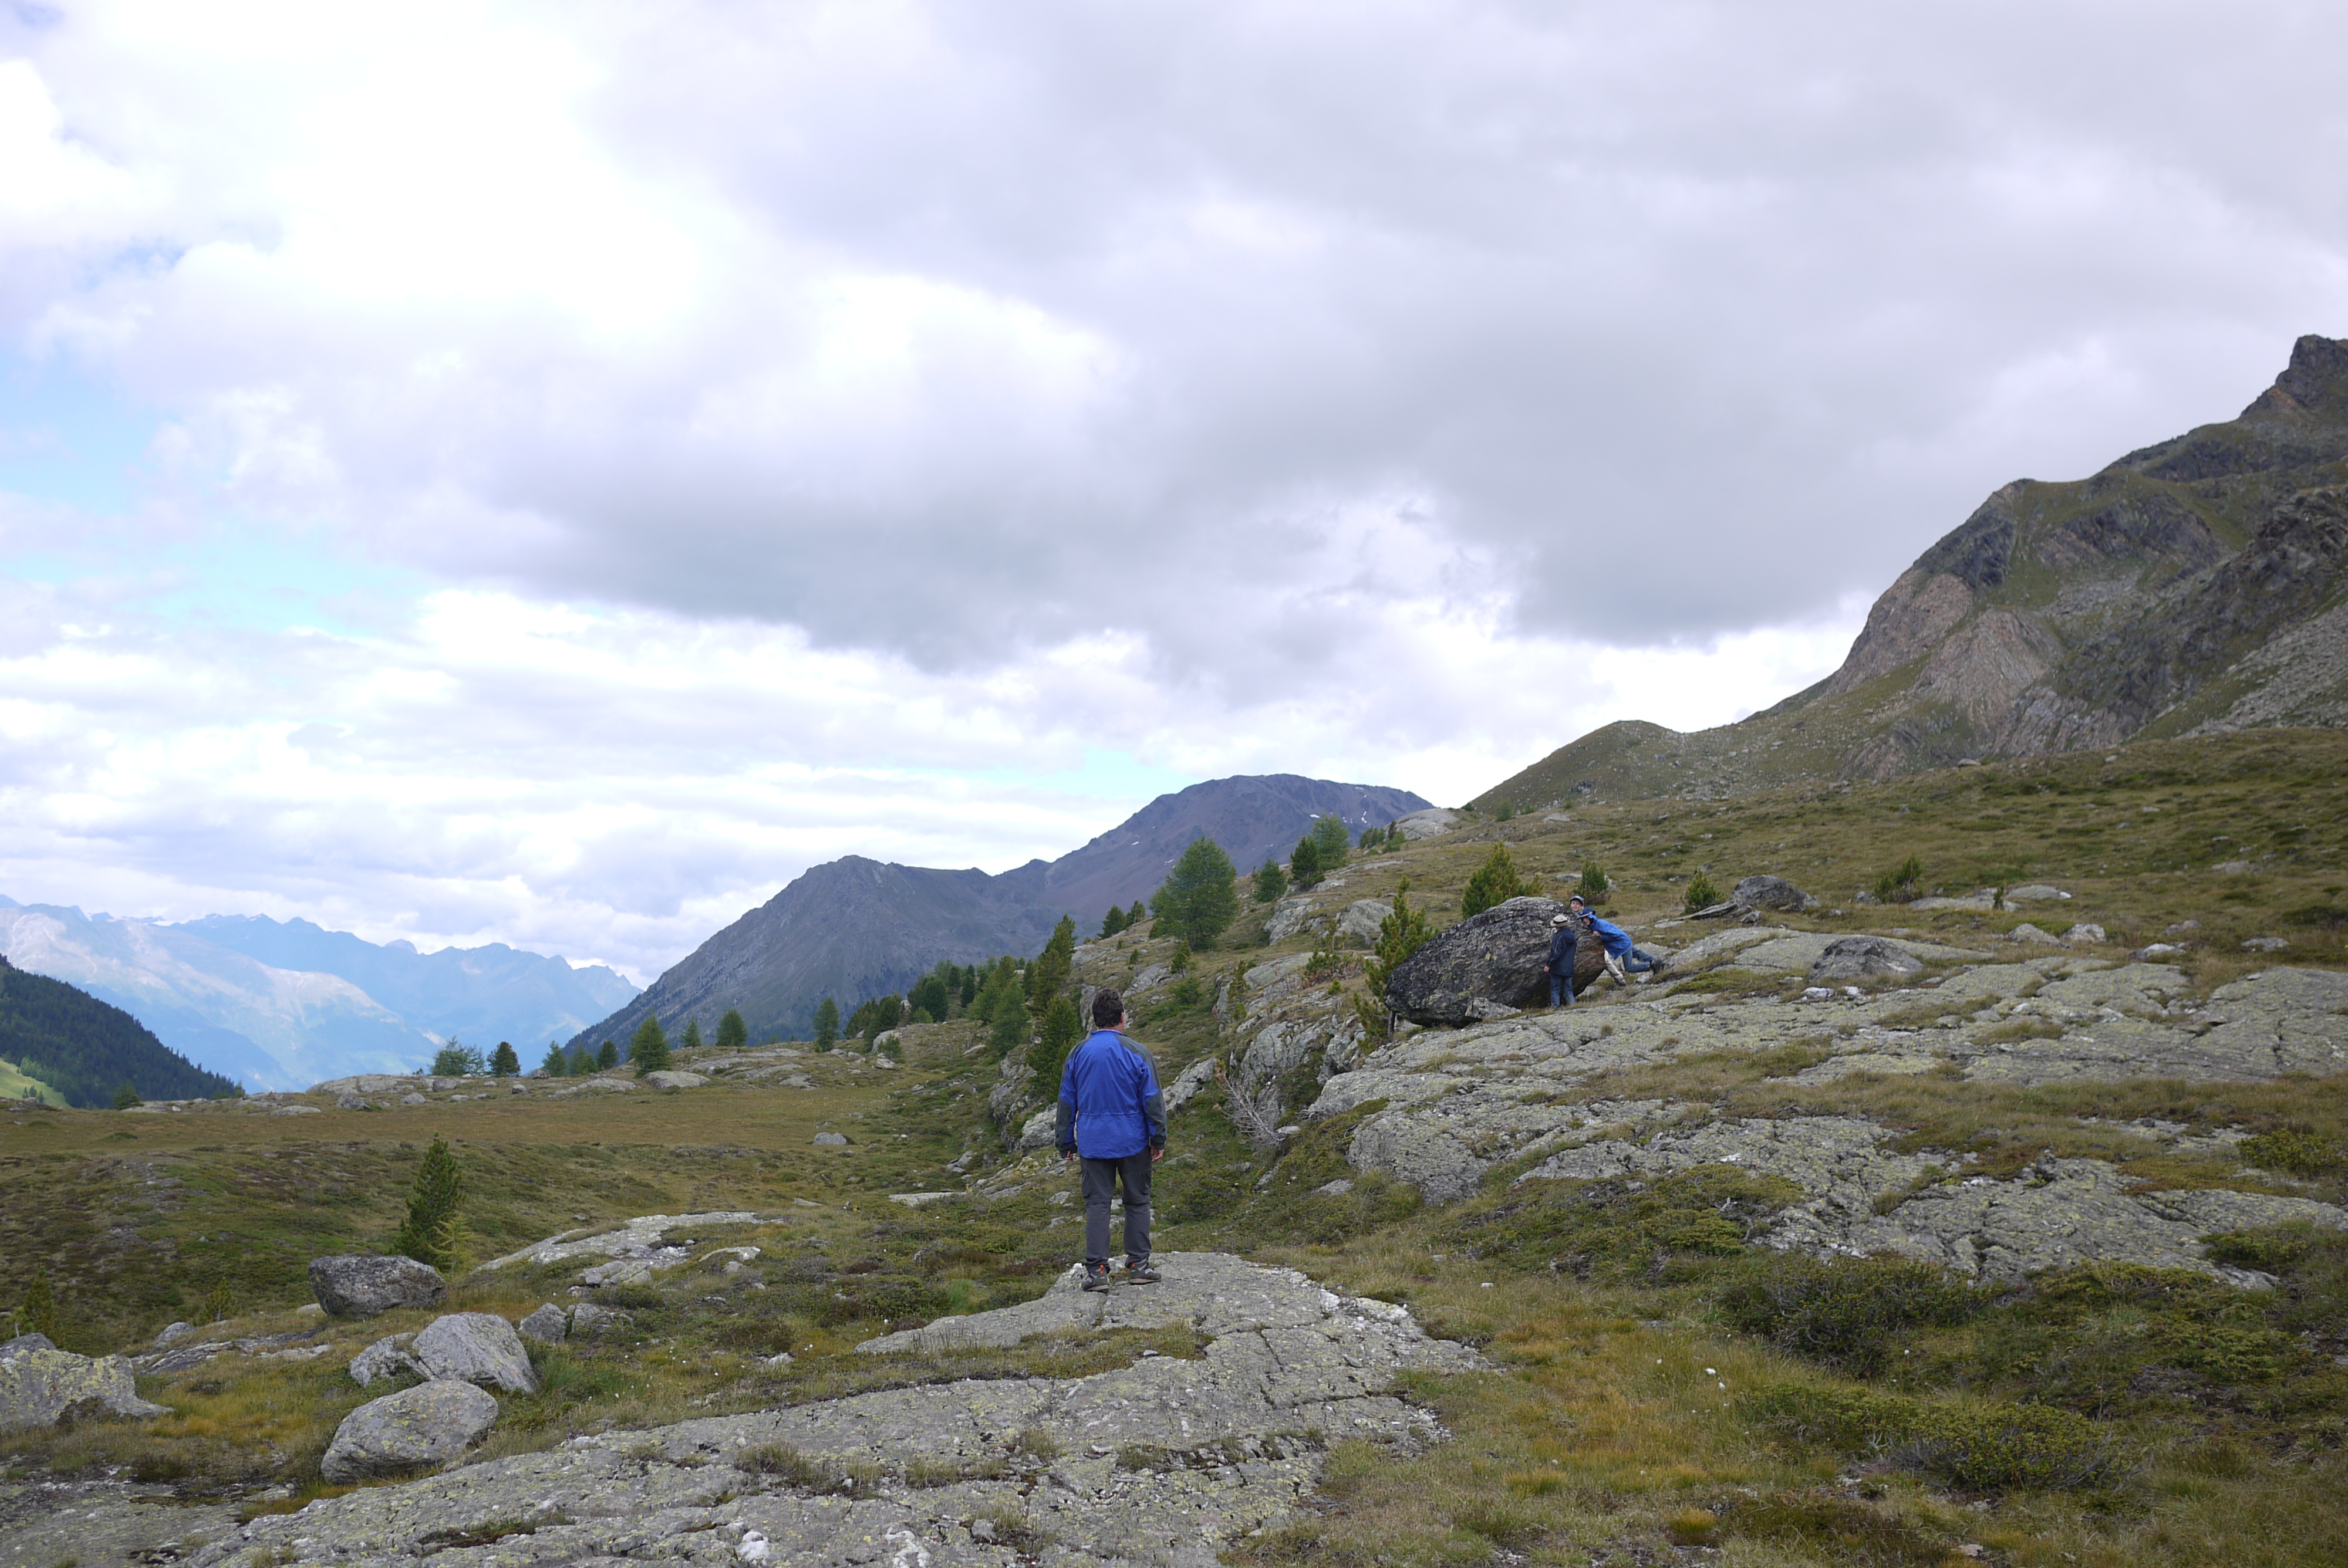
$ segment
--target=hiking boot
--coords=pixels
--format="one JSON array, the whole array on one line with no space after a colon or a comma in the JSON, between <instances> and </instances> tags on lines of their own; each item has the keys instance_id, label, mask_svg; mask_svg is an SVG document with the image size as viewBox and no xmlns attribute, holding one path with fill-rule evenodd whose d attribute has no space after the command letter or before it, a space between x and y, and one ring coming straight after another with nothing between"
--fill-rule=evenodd
<instances>
[{"instance_id":1,"label":"hiking boot","mask_svg":"<svg viewBox=\"0 0 2348 1568\"><path fill-rule=\"evenodd\" d=\"M1109 1269L1106 1263L1096 1265L1086 1265L1081 1287L1086 1291L1101 1291L1110 1288L1111 1279Z\"/></svg>"},{"instance_id":2,"label":"hiking boot","mask_svg":"<svg viewBox=\"0 0 2348 1568\"><path fill-rule=\"evenodd\" d=\"M1128 1261L1126 1267L1126 1277L1130 1283L1156 1283L1162 1279L1161 1274L1154 1268L1148 1258Z\"/></svg>"}]
</instances>

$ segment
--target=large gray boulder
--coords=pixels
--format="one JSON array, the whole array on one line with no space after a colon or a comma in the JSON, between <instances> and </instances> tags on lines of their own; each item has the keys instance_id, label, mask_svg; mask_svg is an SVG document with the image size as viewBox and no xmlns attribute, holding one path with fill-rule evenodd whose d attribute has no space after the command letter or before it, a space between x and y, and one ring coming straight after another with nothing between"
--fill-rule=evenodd
<instances>
[{"instance_id":1,"label":"large gray boulder","mask_svg":"<svg viewBox=\"0 0 2348 1568\"><path fill-rule=\"evenodd\" d=\"M1785 879L1772 876L1756 875L1746 877L1736 884L1730 896L1729 903L1740 910L1769 909L1797 912L1815 906L1818 901Z\"/></svg>"},{"instance_id":2,"label":"large gray boulder","mask_svg":"<svg viewBox=\"0 0 2348 1568\"><path fill-rule=\"evenodd\" d=\"M138 1398L130 1365L121 1357L90 1358L57 1349L42 1335L26 1333L0 1345L0 1432L47 1427L76 1409L98 1409L126 1417L152 1417L170 1413L168 1408Z\"/></svg>"},{"instance_id":3,"label":"large gray boulder","mask_svg":"<svg viewBox=\"0 0 2348 1568\"><path fill-rule=\"evenodd\" d=\"M514 1326L499 1316L482 1313L460 1313L443 1316L417 1334L407 1352L429 1379L458 1380L520 1393L538 1393L541 1386Z\"/></svg>"},{"instance_id":4,"label":"large gray boulder","mask_svg":"<svg viewBox=\"0 0 2348 1568\"><path fill-rule=\"evenodd\" d=\"M340 1255L313 1259L307 1269L315 1299L332 1316L352 1317L372 1317L399 1307L428 1307L447 1299L447 1282L437 1269L406 1256Z\"/></svg>"},{"instance_id":5,"label":"large gray boulder","mask_svg":"<svg viewBox=\"0 0 2348 1568\"><path fill-rule=\"evenodd\" d=\"M1828 944L1807 971L1812 985L1850 984L1885 979L1905 979L1922 972L1924 962L1882 937L1851 936L1838 938Z\"/></svg>"},{"instance_id":6,"label":"large gray boulder","mask_svg":"<svg viewBox=\"0 0 2348 1568\"><path fill-rule=\"evenodd\" d=\"M1397 968L1388 983L1387 1004L1402 1016L1420 1024L1463 1025L1494 1016L1495 1006L1519 1009L1548 1005L1546 966L1553 917L1567 911L1564 903L1530 895L1511 899L1439 933ZM1603 967L1602 948L1594 938L1583 938L1576 951L1576 992L1593 981Z\"/></svg>"},{"instance_id":7,"label":"large gray boulder","mask_svg":"<svg viewBox=\"0 0 2348 1568\"><path fill-rule=\"evenodd\" d=\"M496 1399L467 1381L432 1381L366 1402L344 1419L322 1460L322 1473L329 1482L348 1483L448 1463L488 1432L499 1415Z\"/></svg>"}]
</instances>

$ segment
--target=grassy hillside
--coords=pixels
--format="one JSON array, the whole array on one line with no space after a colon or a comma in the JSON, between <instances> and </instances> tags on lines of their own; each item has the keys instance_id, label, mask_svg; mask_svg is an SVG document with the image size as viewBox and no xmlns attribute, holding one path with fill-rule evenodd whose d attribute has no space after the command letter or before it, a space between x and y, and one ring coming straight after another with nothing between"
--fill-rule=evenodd
<instances>
[{"instance_id":1,"label":"grassy hillside","mask_svg":"<svg viewBox=\"0 0 2348 1568\"><path fill-rule=\"evenodd\" d=\"M1159 1190L1160 1247L1226 1249L1303 1268L1336 1289L1405 1301L1431 1329L1482 1347L1489 1370L1411 1385L1453 1438L1416 1456L1339 1440L1313 1508L1236 1554L1250 1563L1719 1562L1725 1563L2335 1563L2348 1530L2348 1247L2326 1232L2243 1235L2228 1255L2280 1280L2261 1293L2146 1269L2067 1269L2023 1289L1971 1287L1915 1266L1855 1264L1836 1286L1743 1241L1787 1195L1772 1182L1715 1166L1658 1181L1486 1187L1449 1205L1344 1163L1348 1140L1375 1102L1262 1151L1239 1137L1211 1085L1177 1118ZM1080 1250L1068 1180L1043 1155L1013 1162L985 1105L1002 1078L973 1021L905 1029L901 1068L840 1052L790 1060L801 1082L728 1077L677 1093L436 1092L427 1105L294 1114L268 1101L160 1113L12 1109L0 1121L0 1308L47 1273L72 1346L131 1348L222 1291L236 1335L294 1334L332 1352L299 1365L232 1354L140 1386L175 1416L0 1439L26 1477L123 1465L196 1496L321 1491L315 1462L337 1420L366 1396L336 1370L359 1347L422 1316L325 1327L300 1314L308 1256L387 1242L422 1147L446 1134L467 1170L477 1259L595 1220L740 1207L758 1224L692 1233L697 1250L741 1242L763 1251L737 1276L715 1262L597 1296L635 1315L626 1334L543 1352L546 1394L512 1399L488 1452L551 1446L569 1436L940 1378L1076 1371L1198 1349L1181 1334L1097 1336L933 1359L855 1357L852 1345L888 1327L1034 1297ZM1468 874L1503 840L1526 874L1554 887L1595 862L1618 880L1610 914L1638 927L1677 914L1687 876L1786 875L1827 902L1787 923L1817 930L1901 928L1978 946L2025 911L1867 907L1851 897L1911 854L1952 894L2043 878L2071 893L2059 916L2106 927L2106 958L2196 918L2185 967L2200 992L2276 959L2239 943L2279 935L2291 963L2348 965L2348 735L2312 732L2240 735L1711 803L1605 803L1495 820L1349 866L1323 905L1389 895L1401 878L1447 925ZM2127 1126L2145 1119L2248 1132L2292 1153L2291 1193L2348 1201L2348 1075L2255 1083L1980 1084L1931 1075L1792 1083L1801 1060L1674 1060L1575 1091L1712 1101L1760 1115L1864 1112L2011 1172L2051 1151L2111 1157L2143 1189L2206 1180L2197 1155L2127 1163ZM1236 971L1312 948L1304 937L1271 948L1254 943L1200 955L1192 985L1154 988L1136 1010L1165 1079L1234 1038L1213 1004ZM469 1276L457 1304L512 1314L572 1296L576 1265ZM1172 954L1148 928L1084 950L1088 973L1138 975ZM888 1194L958 1189L984 1177L983 1194L908 1209ZM1329 971L1339 993L1361 986L1357 954ZM1601 989L1592 1019L1643 997Z\"/></svg>"},{"instance_id":2,"label":"grassy hillside","mask_svg":"<svg viewBox=\"0 0 2348 1568\"><path fill-rule=\"evenodd\" d=\"M237 1092L233 1081L198 1067L167 1048L131 1015L67 983L14 968L0 958L0 1058L16 1063L19 1072L53 1087L68 1103L88 1109L110 1104L118 1090L127 1083L146 1098L190 1098Z\"/></svg>"}]
</instances>

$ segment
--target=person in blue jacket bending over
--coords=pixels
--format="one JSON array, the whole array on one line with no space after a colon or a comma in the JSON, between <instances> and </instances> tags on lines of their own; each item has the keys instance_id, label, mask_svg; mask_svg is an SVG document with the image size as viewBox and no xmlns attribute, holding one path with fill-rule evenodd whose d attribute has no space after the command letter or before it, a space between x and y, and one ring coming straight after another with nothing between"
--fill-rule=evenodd
<instances>
[{"instance_id":1,"label":"person in blue jacket bending over","mask_svg":"<svg viewBox=\"0 0 2348 1568\"><path fill-rule=\"evenodd\" d=\"M1151 1266L1150 1203L1152 1167L1165 1153L1166 1124L1160 1091L1150 1057L1125 1037L1126 1009L1119 991L1103 989L1092 1003L1094 1031L1069 1053L1059 1093L1056 1142L1066 1161L1081 1163L1086 1211L1086 1255L1083 1288L1090 1292L1109 1287L1109 1210L1113 1195L1121 1185L1125 1208L1126 1278L1132 1283L1157 1282L1162 1276Z\"/></svg>"},{"instance_id":2,"label":"person in blue jacket bending over","mask_svg":"<svg viewBox=\"0 0 2348 1568\"><path fill-rule=\"evenodd\" d=\"M1659 957L1636 948L1627 932L1615 924L1591 914L1582 897L1575 894L1568 902L1572 916L1596 936L1605 948L1605 964L1619 984L1628 986L1630 973L1647 973L1660 968L1664 961Z\"/></svg>"}]
</instances>

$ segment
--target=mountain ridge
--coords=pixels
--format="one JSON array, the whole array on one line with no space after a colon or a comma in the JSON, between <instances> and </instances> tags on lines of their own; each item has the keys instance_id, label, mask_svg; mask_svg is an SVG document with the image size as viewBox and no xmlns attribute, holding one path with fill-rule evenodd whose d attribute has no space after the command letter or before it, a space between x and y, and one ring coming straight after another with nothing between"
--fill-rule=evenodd
<instances>
[{"instance_id":1,"label":"mountain ridge","mask_svg":"<svg viewBox=\"0 0 2348 1568\"><path fill-rule=\"evenodd\" d=\"M1120 824L1053 861L1035 860L1004 873L904 866L851 856L809 868L770 899L722 928L615 1013L575 1036L572 1043L592 1049L609 1038L623 1045L648 1010L674 1030L691 1016L708 1032L726 1008L741 1009L754 1037L806 1030L820 998L829 994L846 1009L865 998L900 990L941 960L964 963L1038 951L1064 914L1088 936L1112 905L1123 907L1155 891L1177 856L1198 835L1216 838L1243 873L1269 856L1282 859L1318 815L1337 815L1355 833L1428 806L1411 791L1272 774L1210 780L1159 796Z\"/></svg>"},{"instance_id":2,"label":"mountain ridge","mask_svg":"<svg viewBox=\"0 0 2348 1568\"><path fill-rule=\"evenodd\" d=\"M89 916L69 906L26 905L0 897L0 949L17 968L63 981L130 1014L171 1050L252 1089L287 1089L352 1072L413 1071L451 1036L487 1045L502 1037L526 1050L567 1034L635 989L608 968L573 969L562 959L497 945L420 954L322 928L307 921L277 922L266 917L210 916L184 923ZM403 1005L388 1005L370 986L381 987Z\"/></svg>"},{"instance_id":3,"label":"mountain ridge","mask_svg":"<svg viewBox=\"0 0 2348 1568\"><path fill-rule=\"evenodd\" d=\"M1822 681L1735 723L1687 733L1636 720L1612 723L1575 740L1477 796L1476 806L1529 808L1583 794L1719 796L1820 778L1878 780L1973 760L2077 751L2147 739L2275 725L2348 726L2348 342L2310 334L2296 340L2286 369L2238 415L2127 454L2082 480L2012 480L1921 553L1879 597L1841 665Z\"/></svg>"}]
</instances>

